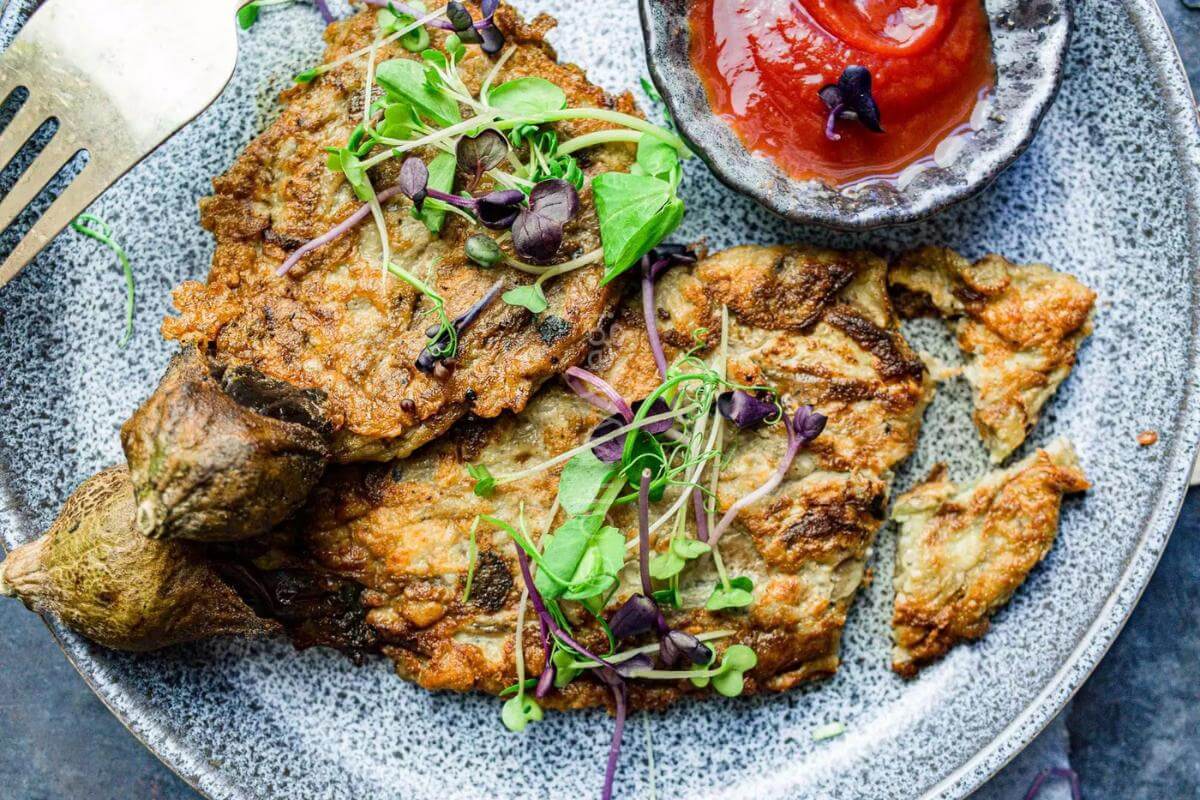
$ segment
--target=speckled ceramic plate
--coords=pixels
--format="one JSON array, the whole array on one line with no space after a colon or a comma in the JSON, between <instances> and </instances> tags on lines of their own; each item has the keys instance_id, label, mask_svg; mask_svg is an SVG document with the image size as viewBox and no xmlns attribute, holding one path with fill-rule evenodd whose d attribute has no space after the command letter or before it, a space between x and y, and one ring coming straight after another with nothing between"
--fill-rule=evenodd
<instances>
[{"instance_id":1,"label":"speckled ceramic plate","mask_svg":"<svg viewBox=\"0 0 1200 800\"><path fill-rule=\"evenodd\" d=\"M681 237L707 237L711 246L799 239L893 250L925 242L947 243L975 256L992 249L1016 259L1045 260L1078 275L1101 294L1094 335L1083 348L1079 364L1031 437L1034 445L1062 433L1074 440L1095 489L1066 503L1059 542L980 644L960 648L913 683L902 682L888 671L892 531L882 532L874 559L875 579L856 602L846 633L844 666L835 679L785 696L697 703L632 721L620 767L620 797L648 797L647 742L653 742L659 796L743 798L959 798L969 793L1031 740L1082 682L1111 643L1148 580L1176 517L1200 428L1196 342L1200 264L1200 131L1182 70L1152 0L1081 1L1062 92L1032 148L984 194L914 228L851 238L787 225L724 188L698 161L689 165L683 191L690 208ZM358 668L329 652L294 653L284 642L221 642L140 657L106 652L51 624L68 654L103 699L167 763L212 798L430 800L597 796L610 723L601 713L553 716L521 737L504 732L495 700L422 692L396 679L382 660ZM120 457L117 428L155 384L171 349L156 335L173 284L205 275L212 242L197 224L196 200L270 116L273 96L319 52L319 19L308 7L270 12L243 41L241 64L232 85L214 107L100 199L96 208L125 239L139 276L138 329L132 347L118 349L123 292L111 256L71 234L61 238L0 294L0 529L8 546L34 537L77 482ZM612 89L636 85L645 68L635 0L517 0L526 10L558 12L560 51ZM952 381L929 410L919 452L899 478L901 488L942 458L962 480L986 469L986 458L971 427L966 386ZM912 331L920 345L951 354L941 327L921 324ZM845 736L813 744L810 730L833 719L846 724ZM0 23L10 37L26 9L13 0ZM1143 428L1159 431L1159 444L1141 449L1134 439Z\"/></svg>"}]
</instances>

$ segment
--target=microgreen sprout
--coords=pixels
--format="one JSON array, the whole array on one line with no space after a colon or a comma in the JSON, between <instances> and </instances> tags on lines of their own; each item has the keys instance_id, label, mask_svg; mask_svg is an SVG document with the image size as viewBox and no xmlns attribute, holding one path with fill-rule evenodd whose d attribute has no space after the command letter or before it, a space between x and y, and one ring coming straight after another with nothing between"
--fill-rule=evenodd
<instances>
[{"instance_id":1,"label":"microgreen sprout","mask_svg":"<svg viewBox=\"0 0 1200 800\"><path fill-rule=\"evenodd\" d=\"M836 124L839 119L860 121L868 130L877 133L883 133L878 106L872 94L872 77L870 72L865 66L851 65L844 70L837 83L824 86L819 91L820 98L829 110L825 136L832 141L838 141L842 138L836 131Z\"/></svg>"},{"instance_id":2,"label":"microgreen sprout","mask_svg":"<svg viewBox=\"0 0 1200 800\"><path fill-rule=\"evenodd\" d=\"M420 354L416 362L417 369L428 374L435 373L439 364L456 355L458 351L458 341L463 332L472 325L491 302L495 299L503 285L503 281L497 280L484 295L465 312L453 320L449 326L439 323L431 327L427 334L431 338Z\"/></svg>"},{"instance_id":3,"label":"microgreen sprout","mask_svg":"<svg viewBox=\"0 0 1200 800\"><path fill-rule=\"evenodd\" d=\"M125 250L115 239L110 226L98 216L88 213L84 213L75 218L71 223L72 230L97 241L109 248L116 256L123 272L126 289L125 316L124 333L119 343L119 347L125 347L133 336L136 293L135 280L131 262Z\"/></svg>"},{"instance_id":4,"label":"microgreen sprout","mask_svg":"<svg viewBox=\"0 0 1200 800\"><path fill-rule=\"evenodd\" d=\"M793 416L784 418L788 441L787 450L771 477L759 487L741 498L731 506L711 533L709 541L714 547L740 511L767 496L781 483L800 449L819 436L826 424L826 417L814 411L811 406L801 406Z\"/></svg>"}]
</instances>

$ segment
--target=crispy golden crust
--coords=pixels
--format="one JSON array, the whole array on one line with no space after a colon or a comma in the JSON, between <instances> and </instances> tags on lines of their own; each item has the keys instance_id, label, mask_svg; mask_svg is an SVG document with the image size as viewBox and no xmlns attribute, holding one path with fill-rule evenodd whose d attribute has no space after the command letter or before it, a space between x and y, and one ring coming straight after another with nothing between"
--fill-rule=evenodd
<instances>
[{"instance_id":1,"label":"crispy golden crust","mask_svg":"<svg viewBox=\"0 0 1200 800\"><path fill-rule=\"evenodd\" d=\"M897 302L909 311L924 310L930 303L940 315L959 318L955 324L959 346L970 358L964 373L975 392L975 422L994 463L1000 463L1018 448L1037 421L1040 410L1073 368L1080 343L1091 333L1091 314L1096 294L1073 277L1041 264L1016 265L997 255L988 255L973 264L947 248L927 247L903 256L891 269L889 281L910 294Z\"/></svg>"},{"instance_id":2,"label":"crispy golden crust","mask_svg":"<svg viewBox=\"0 0 1200 800\"><path fill-rule=\"evenodd\" d=\"M913 677L924 666L942 656L958 642L981 638L988 630L991 616L1004 604L1049 551L1057 533L1062 495L1090 488L1070 443L1060 439L1005 471L994 471L973 485L958 487L949 480L944 464L935 468L927 480L899 498L891 516L900 523L895 581L893 670L905 677Z\"/></svg>"},{"instance_id":3,"label":"crispy golden crust","mask_svg":"<svg viewBox=\"0 0 1200 800\"><path fill-rule=\"evenodd\" d=\"M896 330L884 290L885 263L867 254L842 255L799 248L740 248L663 277L658 293L660 327L666 340L690 347L697 328L707 328L712 345L719 341L721 303L731 307L729 355L732 379L775 386L789 407L809 402L831 418L824 434L796 460L780 489L743 512L721 541L721 554L731 574L749 576L755 584L754 603L747 611L710 613L701 609L717 580L711 559L700 559L682 575L686 611L671 622L692 632L733 630L718 648L739 640L755 648L760 662L747 681L747 692L784 690L835 671L847 607L863 578L865 554L883 518L892 467L911 452L932 384ZM483 425L461 425L446 439L389 466L340 468L320 488L301 536L322 567L364 583L369 622L379 630L400 675L429 688L497 692L516 680L514 635L521 582L509 537L484 525L477 531L479 555L470 602L461 601L469 562L469 532L474 515L488 513L515 522L522 508L534 536L547 529L556 491L557 470L498 487L488 500L474 496L463 464L482 461L497 477L512 473L580 445L603 416L560 386L546 387L522 413ZM718 490L720 512L767 480L783 453L786 436L779 425L726 436L727 463ZM626 397L644 396L658 381L639 317L626 307L600 353L588 361ZM552 706L577 707L607 702L605 688L581 679L550 699ZM672 684L635 687L632 703L658 707L695 688ZM533 612L528 613L523 642L527 674L539 673L543 664ZM742 298L790 293L801 302L768 309L742 304ZM638 589L636 562L624 569L618 601ZM582 639L599 648L603 638L576 608ZM613 520L631 538L637 525L626 506ZM651 516L657 519L678 496L671 491ZM818 286L823 298L810 302L800 286ZM859 338L844 331L846 319L861 329ZM826 290L835 276L840 288Z\"/></svg>"},{"instance_id":4,"label":"crispy golden crust","mask_svg":"<svg viewBox=\"0 0 1200 800\"><path fill-rule=\"evenodd\" d=\"M327 169L325 147L342 145L362 118L364 65L360 60L336 68L310 84L285 91L283 113L214 184L214 195L201 202L202 222L216 237L216 253L207 283L187 282L174 295L180 316L164 321L167 338L213 344L216 356L232 365L246 364L300 387L322 389L328 396L336 460L382 459L406 454L439 436L466 413L487 417L522 409L539 384L584 356L588 337L617 301L619 286L600 287L600 267L578 270L547 285L548 311L538 315L496 301L462 339L458 367L443 380L417 371L413 363L427 342L428 305L406 282L381 278L381 250L376 227L370 221L304 258L284 279L273 273L294 249L334 227L360 205L342 176ZM451 214L439 239L410 216L411 204L401 196L383 205L391 239L392 261L418 275L444 296L451 317L466 311L498 277L511 286L531 279L513 269L481 270L467 261L461 245L473 231ZM563 86L572 107L596 106L636 113L630 97L610 98L572 65L560 65L541 37L554 22L543 16L527 26L506 6L496 16L515 50L496 80L538 75ZM366 12L330 26L326 61L332 61L372 42L375 32L374 12ZM584 191L582 213L567 231L563 259L597 249L599 241L590 191ZM580 164L590 173L625 168L632 161L633 145L615 144L586 150ZM459 69L467 85L476 91L494 62L470 47ZM379 191L396 183L399 160L381 164L371 176ZM563 139L605 126L586 120L558 124ZM416 56L393 44L381 48L377 60ZM436 45L445 35L434 31Z\"/></svg>"}]
</instances>

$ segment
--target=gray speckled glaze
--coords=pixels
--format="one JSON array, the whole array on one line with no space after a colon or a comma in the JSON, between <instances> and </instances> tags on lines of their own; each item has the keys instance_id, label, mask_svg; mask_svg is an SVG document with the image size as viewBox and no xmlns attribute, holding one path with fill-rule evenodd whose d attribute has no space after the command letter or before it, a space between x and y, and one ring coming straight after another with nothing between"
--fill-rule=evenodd
<instances>
[{"instance_id":1,"label":"gray speckled glaze","mask_svg":"<svg viewBox=\"0 0 1200 800\"><path fill-rule=\"evenodd\" d=\"M842 671L830 681L784 696L698 703L649 716L659 795L672 797L895 799L964 797L1028 743L1083 681L1114 638L1152 572L1175 519L1200 428L1197 277L1200 273L1200 135L1189 89L1152 0L1081 1L1061 95L1033 146L989 191L913 228L850 236L789 225L727 189L697 161L688 165L683 190L690 209L680 239L706 238L711 246L798 239L892 250L925 242L947 243L975 256L993 249L1023 260L1043 259L1080 276L1100 293L1095 334L1083 348L1078 368L1051 404L1029 447L1063 433L1075 441L1095 489L1065 504L1060 540L980 644L960 648L913 683L902 682L888 671L892 531L882 532L874 558L875 579L856 602L847 627ZM210 797L221 800L593 797L598 793L610 722L600 713L553 715L521 737L502 730L498 704L489 698L426 693L397 680L381 659L360 668L329 652L294 653L285 642L225 641L141 656L112 654L50 623L69 656L107 704L170 765ZM155 331L175 283L204 276L213 245L197 224L196 201L270 115L271 99L319 51L319 19L308 7L271 11L243 41L235 82L214 107L101 198L93 210L110 220L131 252L139 277L138 331L130 348L117 349L123 292L111 255L76 236L63 236L0 294L0 530L8 546L30 539L50 521L73 485L120 456L117 427L152 388L171 351ZM564 24L553 38L564 57L584 64L595 81L615 89L630 86L646 71L634 0L593 0L584 16L570 0L525 0L525 10L559 12ZM919 451L897 480L902 489L942 458L960 480L981 473L988 463L971 425L966 385L952 381L929 409ZM629 727L619 775L619 797L648 797L646 722L638 715ZM947 334L927 322L909 330L919 344L953 359ZM847 724L844 737L814 745L809 731L834 719ZM15 0L0 22L9 37L24 11ZM1147 427L1161 434L1156 447L1139 448L1134 436Z\"/></svg>"},{"instance_id":2,"label":"gray speckled glaze","mask_svg":"<svg viewBox=\"0 0 1200 800\"><path fill-rule=\"evenodd\" d=\"M844 230L863 230L915 221L980 192L1018 157L1032 140L1059 87L1072 28L1073 0L985 0L991 24L997 80L984 126L970 137L951 165L927 169L901 189L890 182L877 182L852 190L832 188L818 181L793 179L771 158L749 151L726 121L712 112L706 90L691 66L688 13L692 0L639 0L650 73L684 136L714 172L728 187L753 197L769 209L795 222L828 226Z\"/></svg>"}]
</instances>

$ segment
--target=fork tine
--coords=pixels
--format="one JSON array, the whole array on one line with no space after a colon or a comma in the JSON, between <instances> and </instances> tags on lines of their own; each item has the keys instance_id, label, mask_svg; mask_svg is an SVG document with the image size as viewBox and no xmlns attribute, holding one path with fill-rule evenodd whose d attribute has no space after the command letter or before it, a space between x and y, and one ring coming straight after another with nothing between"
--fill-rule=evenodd
<instances>
[{"instance_id":1,"label":"fork tine","mask_svg":"<svg viewBox=\"0 0 1200 800\"><path fill-rule=\"evenodd\" d=\"M37 130L50 116L45 113L38 113L39 104L35 103L31 95L18 110L7 126L0 133L0 169L6 167L17 153Z\"/></svg>"},{"instance_id":2,"label":"fork tine","mask_svg":"<svg viewBox=\"0 0 1200 800\"><path fill-rule=\"evenodd\" d=\"M94 164L88 164L32 227L0 266L0 289L32 260L40 251L101 193L105 186L101 172Z\"/></svg>"},{"instance_id":3,"label":"fork tine","mask_svg":"<svg viewBox=\"0 0 1200 800\"><path fill-rule=\"evenodd\" d=\"M59 132L37 156L32 164L21 176L8 194L0 200L0 231L6 229L57 173L81 148Z\"/></svg>"}]
</instances>

